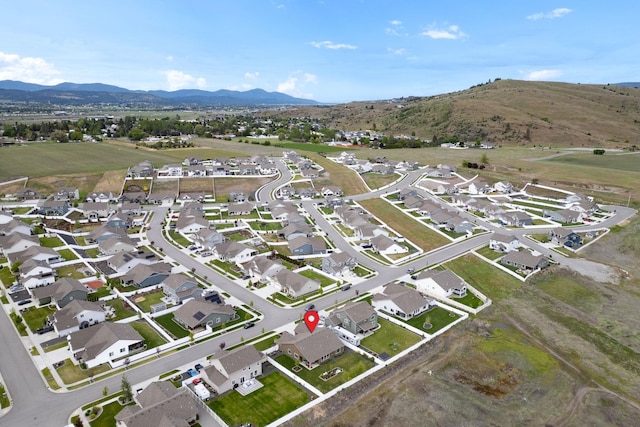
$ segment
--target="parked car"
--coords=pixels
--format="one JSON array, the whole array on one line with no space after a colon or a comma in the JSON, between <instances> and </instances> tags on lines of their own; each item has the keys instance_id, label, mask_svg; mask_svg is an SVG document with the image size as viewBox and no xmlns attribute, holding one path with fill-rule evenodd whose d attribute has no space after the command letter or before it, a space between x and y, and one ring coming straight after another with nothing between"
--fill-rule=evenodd
<instances>
[{"instance_id":1,"label":"parked car","mask_svg":"<svg viewBox=\"0 0 640 427\"><path fill-rule=\"evenodd\" d=\"M194 369L190 369L186 372L192 377L194 377L198 375L198 372Z\"/></svg>"},{"instance_id":2,"label":"parked car","mask_svg":"<svg viewBox=\"0 0 640 427\"><path fill-rule=\"evenodd\" d=\"M42 328L36 330L36 333L41 335L54 330L54 327L50 325L49 325Z\"/></svg>"},{"instance_id":3,"label":"parked car","mask_svg":"<svg viewBox=\"0 0 640 427\"><path fill-rule=\"evenodd\" d=\"M192 382L195 386L196 385L202 382L203 381L199 378L195 378L195 380L194 378Z\"/></svg>"},{"instance_id":4,"label":"parked car","mask_svg":"<svg viewBox=\"0 0 640 427\"><path fill-rule=\"evenodd\" d=\"M196 364L194 367L195 370L199 372L200 371L205 368L204 367L202 364Z\"/></svg>"},{"instance_id":5,"label":"parked car","mask_svg":"<svg viewBox=\"0 0 640 427\"><path fill-rule=\"evenodd\" d=\"M305 307L305 311L309 311L314 309L315 307L315 305L313 304L309 304Z\"/></svg>"},{"instance_id":6,"label":"parked car","mask_svg":"<svg viewBox=\"0 0 640 427\"><path fill-rule=\"evenodd\" d=\"M341 288L342 291L346 291L350 289L351 285L347 284L348 285L343 285Z\"/></svg>"},{"instance_id":7,"label":"parked car","mask_svg":"<svg viewBox=\"0 0 640 427\"><path fill-rule=\"evenodd\" d=\"M255 323L253 322L248 322L246 323L245 323L243 327L245 328L243 329L247 329L255 326Z\"/></svg>"},{"instance_id":8,"label":"parked car","mask_svg":"<svg viewBox=\"0 0 640 427\"><path fill-rule=\"evenodd\" d=\"M28 304L32 302L30 299L25 299L27 300L22 300L17 303L20 307L21 306Z\"/></svg>"}]
</instances>

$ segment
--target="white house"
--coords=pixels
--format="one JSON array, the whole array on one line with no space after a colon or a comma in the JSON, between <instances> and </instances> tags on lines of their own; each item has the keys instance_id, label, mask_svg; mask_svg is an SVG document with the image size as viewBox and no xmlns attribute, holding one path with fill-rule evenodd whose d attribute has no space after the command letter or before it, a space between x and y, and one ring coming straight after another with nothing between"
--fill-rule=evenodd
<instances>
[{"instance_id":1,"label":"white house","mask_svg":"<svg viewBox=\"0 0 640 427\"><path fill-rule=\"evenodd\" d=\"M83 363L90 368L122 358L144 349L144 340L142 336L127 323L118 323L104 322L72 333L67 336L69 348L75 358L79 363Z\"/></svg>"},{"instance_id":2,"label":"white house","mask_svg":"<svg viewBox=\"0 0 640 427\"><path fill-rule=\"evenodd\" d=\"M77 331L102 322L106 321L106 314L103 308L96 303L82 300L73 300L63 308L52 315L52 319L51 323L59 337L66 336Z\"/></svg>"},{"instance_id":3,"label":"white house","mask_svg":"<svg viewBox=\"0 0 640 427\"><path fill-rule=\"evenodd\" d=\"M417 291L412 288L394 284L388 284L384 289L382 293L375 294L372 300L373 307L401 318L408 319L415 317L426 311L434 304Z\"/></svg>"},{"instance_id":4,"label":"white house","mask_svg":"<svg viewBox=\"0 0 640 427\"><path fill-rule=\"evenodd\" d=\"M463 279L462 279L450 270L423 270L417 277L415 284L418 291L431 295L438 298L460 298L465 296L467 291L467 286Z\"/></svg>"},{"instance_id":5,"label":"white house","mask_svg":"<svg viewBox=\"0 0 640 427\"><path fill-rule=\"evenodd\" d=\"M248 261L258 254L258 251L254 248L248 246L234 241L228 241L219 244L213 247L213 255L222 261L232 263L241 264Z\"/></svg>"},{"instance_id":6,"label":"white house","mask_svg":"<svg viewBox=\"0 0 640 427\"><path fill-rule=\"evenodd\" d=\"M263 374L262 365L267 358L252 345L247 345L231 351L220 351L213 354L210 360L211 364L204 369L201 374L203 379L219 394L232 390L237 387L241 387L245 383Z\"/></svg>"},{"instance_id":7,"label":"white house","mask_svg":"<svg viewBox=\"0 0 640 427\"><path fill-rule=\"evenodd\" d=\"M382 235L378 235L370 240L374 250L381 254L386 255L406 253L408 252L408 248L406 246L402 245L390 238L386 236Z\"/></svg>"},{"instance_id":8,"label":"white house","mask_svg":"<svg viewBox=\"0 0 640 427\"><path fill-rule=\"evenodd\" d=\"M514 236L501 233L493 233L489 241L489 247L493 250L499 252L504 252L517 251L520 246L518 238Z\"/></svg>"}]
</instances>

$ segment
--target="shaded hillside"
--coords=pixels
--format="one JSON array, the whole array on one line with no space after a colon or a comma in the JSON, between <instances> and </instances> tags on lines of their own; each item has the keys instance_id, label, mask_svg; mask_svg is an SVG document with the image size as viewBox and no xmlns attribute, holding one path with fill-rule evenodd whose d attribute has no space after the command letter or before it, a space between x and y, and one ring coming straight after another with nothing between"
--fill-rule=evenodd
<instances>
[{"instance_id":1,"label":"shaded hillside","mask_svg":"<svg viewBox=\"0 0 640 427\"><path fill-rule=\"evenodd\" d=\"M388 134L410 134L414 132L419 138L428 139L456 136L465 141L485 140L496 144L517 145L629 147L634 144L640 146L640 89L610 85L586 85L562 83L500 80L476 86L464 91L429 97L415 97L383 101L356 102L328 107L304 106L280 112L280 116L294 117L305 116L326 120L328 126L346 130L374 130Z\"/></svg>"}]
</instances>

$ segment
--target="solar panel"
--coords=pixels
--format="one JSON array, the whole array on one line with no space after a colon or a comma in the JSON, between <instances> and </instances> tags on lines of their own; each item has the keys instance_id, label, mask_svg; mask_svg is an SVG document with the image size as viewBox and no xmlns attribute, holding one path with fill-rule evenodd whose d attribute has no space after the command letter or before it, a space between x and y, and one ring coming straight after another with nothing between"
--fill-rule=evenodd
<instances>
[{"instance_id":1,"label":"solar panel","mask_svg":"<svg viewBox=\"0 0 640 427\"><path fill-rule=\"evenodd\" d=\"M201 311L197 311L193 316L198 321L204 318L205 316Z\"/></svg>"},{"instance_id":2,"label":"solar panel","mask_svg":"<svg viewBox=\"0 0 640 427\"><path fill-rule=\"evenodd\" d=\"M218 304L222 304L221 303L220 295L217 293L213 293L208 295L205 297L205 300L213 302Z\"/></svg>"}]
</instances>

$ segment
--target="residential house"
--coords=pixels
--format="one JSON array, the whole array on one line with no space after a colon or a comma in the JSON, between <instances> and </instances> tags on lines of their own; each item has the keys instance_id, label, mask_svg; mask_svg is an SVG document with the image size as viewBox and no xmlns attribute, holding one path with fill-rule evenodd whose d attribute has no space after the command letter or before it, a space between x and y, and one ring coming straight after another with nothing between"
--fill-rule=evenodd
<instances>
[{"instance_id":1,"label":"residential house","mask_svg":"<svg viewBox=\"0 0 640 427\"><path fill-rule=\"evenodd\" d=\"M445 229L451 232L458 233L472 233L474 226L474 224L459 215L453 215L445 224Z\"/></svg>"},{"instance_id":2,"label":"residential house","mask_svg":"<svg viewBox=\"0 0 640 427\"><path fill-rule=\"evenodd\" d=\"M276 341L278 349L305 368L312 369L318 366L322 363L343 354L345 350L344 344L330 329L322 327L316 328L313 333L309 332L304 324L299 324L302 326L296 329L295 335L285 331L281 335Z\"/></svg>"},{"instance_id":3,"label":"residential house","mask_svg":"<svg viewBox=\"0 0 640 427\"><path fill-rule=\"evenodd\" d=\"M288 240L294 239L298 237L307 237L311 236L312 232L311 228L308 224L304 223L292 223L283 228L277 232L278 237L282 237Z\"/></svg>"},{"instance_id":4,"label":"residential house","mask_svg":"<svg viewBox=\"0 0 640 427\"><path fill-rule=\"evenodd\" d=\"M68 187L66 188L61 188L56 191L53 196L53 200L58 201L64 201L68 202L74 200L78 200L80 197L79 189L76 187Z\"/></svg>"},{"instance_id":5,"label":"residential house","mask_svg":"<svg viewBox=\"0 0 640 427\"><path fill-rule=\"evenodd\" d=\"M158 262L150 265L144 264L137 264L121 277L122 284L129 286L132 285L141 288L160 284L170 275L172 268L171 264L163 262Z\"/></svg>"},{"instance_id":6,"label":"residential house","mask_svg":"<svg viewBox=\"0 0 640 427\"><path fill-rule=\"evenodd\" d=\"M514 236L501 233L493 233L489 241L489 247L493 250L499 252L506 252L517 251L520 246L518 238Z\"/></svg>"},{"instance_id":7,"label":"residential house","mask_svg":"<svg viewBox=\"0 0 640 427\"><path fill-rule=\"evenodd\" d=\"M38 237L24 234L17 232L6 236L0 236L0 248L5 257L9 257L10 255L14 253L23 251L33 246L40 246L40 243Z\"/></svg>"},{"instance_id":8,"label":"residential house","mask_svg":"<svg viewBox=\"0 0 640 427\"><path fill-rule=\"evenodd\" d=\"M325 327L339 327L353 334L366 334L374 330L378 327L378 318L377 313L371 305L364 300L359 302L350 302L340 308L335 308L325 320Z\"/></svg>"},{"instance_id":9,"label":"residential house","mask_svg":"<svg viewBox=\"0 0 640 427\"><path fill-rule=\"evenodd\" d=\"M386 164L373 164L370 171L372 173L386 175L391 175L395 173L395 169L393 166Z\"/></svg>"},{"instance_id":10,"label":"residential house","mask_svg":"<svg viewBox=\"0 0 640 427\"><path fill-rule=\"evenodd\" d=\"M269 281L276 273L285 268L281 263L273 261L265 256L256 256L246 263L242 264L242 268L245 274L250 276L261 282Z\"/></svg>"},{"instance_id":11,"label":"residential house","mask_svg":"<svg viewBox=\"0 0 640 427\"><path fill-rule=\"evenodd\" d=\"M106 202L87 202L82 204L82 210L84 217L92 221L96 221L102 218L106 218L109 216L110 212L109 204Z\"/></svg>"},{"instance_id":12,"label":"residential house","mask_svg":"<svg viewBox=\"0 0 640 427\"><path fill-rule=\"evenodd\" d=\"M133 191L129 189L129 190L123 192L118 201L124 202L135 203L144 203L147 199L147 192L143 191Z\"/></svg>"},{"instance_id":13,"label":"residential house","mask_svg":"<svg viewBox=\"0 0 640 427\"><path fill-rule=\"evenodd\" d=\"M106 240L114 238L118 239L121 238L123 239L128 237L126 231L120 228L110 228L103 225L94 229L90 231L86 238L87 241L91 243L99 243Z\"/></svg>"},{"instance_id":14,"label":"residential house","mask_svg":"<svg viewBox=\"0 0 640 427\"><path fill-rule=\"evenodd\" d=\"M254 204L247 202L241 202L237 203L230 203L228 206L228 215L230 216L245 215L249 215L254 209Z\"/></svg>"},{"instance_id":15,"label":"residential house","mask_svg":"<svg viewBox=\"0 0 640 427\"><path fill-rule=\"evenodd\" d=\"M504 194L508 194L513 192L514 190L513 186L510 182L506 181L498 181L500 182L496 182L493 186L493 190Z\"/></svg>"},{"instance_id":16,"label":"residential house","mask_svg":"<svg viewBox=\"0 0 640 427\"><path fill-rule=\"evenodd\" d=\"M70 207L68 202L63 200L47 199L40 206L38 210L38 215L53 216L63 216L68 212Z\"/></svg>"},{"instance_id":17,"label":"residential house","mask_svg":"<svg viewBox=\"0 0 640 427\"><path fill-rule=\"evenodd\" d=\"M406 209L419 209L426 201L422 197L414 196L407 196L403 199L403 203Z\"/></svg>"},{"instance_id":18,"label":"residential house","mask_svg":"<svg viewBox=\"0 0 640 427\"><path fill-rule=\"evenodd\" d=\"M19 251L9 254L8 257L9 262L12 266L18 263L24 263L29 260L40 261L44 261L50 265L58 263L63 261L63 259L58 252L50 248L37 245L33 245L24 250Z\"/></svg>"},{"instance_id":19,"label":"residential house","mask_svg":"<svg viewBox=\"0 0 640 427\"><path fill-rule=\"evenodd\" d=\"M51 285L56 279L56 272L45 260L39 260L29 259L19 266L19 281L25 288L30 289L38 287Z\"/></svg>"},{"instance_id":20,"label":"residential house","mask_svg":"<svg viewBox=\"0 0 640 427\"><path fill-rule=\"evenodd\" d=\"M411 197L417 197L418 193L416 189L412 187L408 187L401 189L398 194L399 201L400 200L404 200Z\"/></svg>"},{"instance_id":21,"label":"residential house","mask_svg":"<svg viewBox=\"0 0 640 427\"><path fill-rule=\"evenodd\" d=\"M127 236L118 237L113 237L100 241L98 245L99 249L103 255L113 255L117 253L124 252L130 252L136 250L137 244L132 239Z\"/></svg>"},{"instance_id":22,"label":"residential house","mask_svg":"<svg viewBox=\"0 0 640 427\"><path fill-rule=\"evenodd\" d=\"M181 164L168 164L162 166L157 172L157 178L176 177L183 177L183 169Z\"/></svg>"},{"instance_id":23,"label":"residential house","mask_svg":"<svg viewBox=\"0 0 640 427\"><path fill-rule=\"evenodd\" d=\"M578 248L583 245L582 239L580 235L569 229L560 227L558 227L548 232L548 238L554 245L561 246L574 249Z\"/></svg>"},{"instance_id":24,"label":"residential house","mask_svg":"<svg viewBox=\"0 0 640 427\"><path fill-rule=\"evenodd\" d=\"M170 274L162 283L163 293L175 304L180 304L187 299L200 297L202 293L202 289L198 285L196 280L183 274Z\"/></svg>"},{"instance_id":25,"label":"residential house","mask_svg":"<svg viewBox=\"0 0 640 427\"><path fill-rule=\"evenodd\" d=\"M40 199L41 196L39 192L33 189L25 187L25 188L19 190L15 193L15 197L20 201L36 200Z\"/></svg>"},{"instance_id":26,"label":"residential house","mask_svg":"<svg viewBox=\"0 0 640 427\"><path fill-rule=\"evenodd\" d=\"M106 321L106 313L102 306L94 302L79 300L73 300L64 307L50 316L51 324L59 337L66 336L81 329L84 329L92 325Z\"/></svg>"},{"instance_id":27,"label":"residential house","mask_svg":"<svg viewBox=\"0 0 640 427\"><path fill-rule=\"evenodd\" d=\"M372 246L372 250L381 254L386 255L399 254L409 252L407 247L384 235L379 235L369 240Z\"/></svg>"},{"instance_id":28,"label":"residential house","mask_svg":"<svg viewBox=\"0 0 640 427\"><path fill-rule=\"evenodd\" d=\"M468 190L470 194L475 194L473 195L481 194L485 194L489 192L490 192L491 188L485 181L480 180L476 179L477 180L471 181L468 185Z\"/></svg>"},{"instance_id":29,"label":"residential house","mask_svg":"<svg viewBox=\"0 0 640 427\"><path fill-rule=\"evenodd\" d=\"M312 179L316 178L320 175L320 171L314 168L308 168L306 169L300 169L300 175L303 177L301 178Z\"/></svg>"},{"instance_id":30,"label":"residential house","mask_svg":"<svg viewBox=\"0 0 640 427\"><path fill-rule=\"evenodd\" d=\"M118 253L110 257L107 261L108 266L118 273L126 273L138 264L145 264L149 265L161 261L154 253L147 250L139 250L134 252L124 252Z\"/></svg>"},{"instance_id":31,"label":"residential house","mask_svg":"<svg viewBox=\"0 0 640 427\"><path fill-rule=\"evenodd\" d=\"M32 235L32 226L20 220L12 219L5 223L0 224L0 236L7 236L15 233L19 233L23 235L28 236Z\"/></svg>"},{"instance_id":32,"label":"residential house","mask_svg":"<svg viewBox=\"0 0 640 427\"><path fill-rule=\"evenodd\" d=\"M162 205L171 205L175 202L176 196L176 192L166 191L153 191L148 197L147 201L151 204Z\"/></svg>"},{"instance_id":33,"label":"residential house","mask_svg":"<svg viewBox=\"0 0 640 427\"><path fill-rule=\"evenodd\" d=\"M341 187L337 186L326 186L321 188L321 193L323 197L339 197L343 196L343 191Z\"/></svg>"},{"instance_id":34,"label":"residential house","mask_svg":"<svg viewBox=\"0 0 640 427\"><path fill-rule=\"evenodd\" d=\"M249 199L248 195L243 191L230 191L228 195L228 201L232 203L236 203L247 202Z\"/></svg>"},{"instance_id":35,"label":"residential house","mask_svg":"<svg viewBox=\"0 0 640 427\"><path fill-rule=\"evenodd\" d=\"M35 288L30 291L40 306L50 304L55 304L59 309L63 308L69 303L74 300L86 300L89 292L88 288L78 280L67 277L64 277L57 280L52 284L47 286Z\"/></svg>"},{"instance_id":36,"label":"residential house","mask_svg":"<svg viewBox=\"0 0 640 427\"><path fill-rule=\"evenodd\" d=\"M241 264L248 261L259 253L256 249L241 243L233 241L227 241L217 245L212 248L213 255L223 262Z\"/></svg>"},{"instance_id":37,"label":"residential house","mask_svg":"<svg viewBox=\"0 0 640 427\"><path fill-rule=\"evenodd\" d=\"M289 240L289 248L293 256L308 255L313 255L322 254L326 253L326 242L320 238L314 237L299 236Z\"/></svg>"},{"instance_id":38,"label":"residential house","mask_svg":"<svg viewBox=\"0 0 640 427\"><path fill-rule=\"evenodd\" d=\"M530 251L524 250L522 251L510 251L505 256L500 259L499 263L509 266L514 267L522 271L529 272L544 268L549 265L549 260L542 255L533 255Z\"/></svg>"},{"instance_id":39,"label":"residential house","mask_svg":"<svg viewBox=\"0 0 640 427\"><path fill-rule=\"evenodd\" d=\"M69 348L77 362L85 364L88 369L105 363L109 363L128 356L145 348L145 343L143 338L129 323L121 323L103 322L72 333L67 336Z\"/></svg>"},{"instance_id":40,"label":"residential house","mask_svg":"<svg viewBox=\"0 0 640 427\"><path fill-rule=\"evenodd\" d=\"M201 202L205 199L206 195L204 192L182 192L182 191L178 194L177 201L185 203L192 202L194 201Z\"/></svg>"},{"instance_id":41,"label":"residential house","mask_svg":"<svg viewBox=\"0 0 640 427\"><path fill-rule=\"evenodd\" d=\"M188 165L184 171L184 174L188 177L206 177L208 173L208 169L206 166L202 165Z\"/></svg>"},{"instance_id":42,"label":"residential house","mask_svg":"<svg viewBox=\"0 0 640 427\"><path fill-rule=\"evenodd\" d=\"M423 202L417 211L421 214L430 218L444 211L443 207L441 205L430 200L423 200Z\"/></svg>"},{"instance_id":43,"label":"residential house","mask_svg":"<svg viewBox=\"0 0 640 427\"><path fill-rule=\"evenodd\" d=\"M511 211L500 215L499 218L501 222L509 226L514 226L519 227L532 225L533 221L532 217L528 213L521 211Z\"/></svg>"},{"instance_id":44,"label":"residential house","mask_svg":"<svg viewBox=\"0 0 640 427\"><path fill-rule=\"evenodd\" d=\"M154 172L154 168L152 163L148 160L144 160L128 169L127 177L136 178L142 178L151 177Z\"/></svg>"},{"instance_id":45,"label":"residential house","mask_svg":"<svg viewBox=\"0 0 640 427\"><path fill-rule=\"evenodd\" d=\"M275 274L272 279L272 282L280 292L292 299L296 299L300 297L316 291L320 288L320 284L316 281L308 278L298 273L296 273L286 269L282 269Z\"/></svg>"},{"instance_id":46,"label":"residential house","mask_svg":"<svg viewBox=\"0 0 640 427\"><path fill-rule=\"evenodd\" d=\"M207 327L214 328L223 325L237 317L234 309L231 305L225 304L219 294L215 291L205 296L200 296L190 300L181 305L174 313L174 321L187 330Z\"/></svg>"},{"instance_id":47,"label":"residential house","mask_svg":"<svg viewBox=\"0 0 640 427\"><path fill-rule=\"evenodd\" d=\"M569 209L555 210L551 210L543 209L543 216L551 219L554 221L561 223L568 224L581 222L585 215L586 214L573 210Z\"/></svg>"},{"instance_id":48,"label":"residential house","mask_svg":"<svg viewBox=\"0 0 640 427\"><path fill-rule=\"evenodd\" d=\"M300 187L296 189L295 196L301 199L310 199L314 198L318 196L318 193L313 186L309 186L305 187Z\"/></svg>"},{"instance_id":49,"label":"residential house","mask_svg":"<svg viewBox=\"0 0 640 427\"><path fill-rule=\"evenodd\" d=\"M89 203L108 203L112 201L116 201L117 197L111 192L92 192L87 195L85 201Z\"/></svg>"},{"instance_id":50,"label":"residential house","mask_svg":"<svg viewBox=\"0 0 640 427\"><path fill-rule=\"evenodd\" d=\"M370 240L376 237L381 236L387 237L389 232L385 229L365 220L360 224L354 226L354 235L357 239L362 240Z\"/></svg>"},{"instance_id":51,"label":"residential house","mask_svg":"<svg viewBox=\"0 0 640 427\"><path fill-rule=\"evenodd\" d=\"M188 157L183 160L182 164L186 166L190 166L201 165L203 164L202 158L201 160L199 157Z\"/></svg>"},{"instance_id":52,"label":"residential house","mask_svg":"<svg viewBox=\"0 0 640 427\"><path fill-rule=\"evenodd\" d=\"M132 223L131 216L127 215L121 211L110 216L104 224L107 228L114 229L120 229L125 230L131 227ZM129 205L133 205L131 203L125 202ZM136 203L135 205L140 206Z\"/></svg>"},{"instance_id":53,"label":"residential house","mask_svg":"<svg viewBox=\"0 0 640 427\"><path fill-rule=\"evenodd\" d=\"M215 230L209 229L201 229L194 234L193 237L194 242L206 249L210 250L217 245L225 242L225 235Z\"/></svg>"},{"instance_id":54,"label":"residential house","mask_svg":"<svg viewBox=\"0 0 640 427\"><path fill-rule=\"evenodd\" d=\"M382 293L375 294L372 300L373 307L404 319L409 319L417 316L431 308L433 304L421 294L412 288L391 283L385 286Z\"/></svg>"},{"instance_id":55,"label":"residential house","mask_svg":"<svg viewBox=\"0 0 640 427\"><path fill-rule=\"evenodd\" d=\"M196 211L192 210L186 210L181 212L177 221L175 230L185 234L196 233L201 230L210 228L210 224L208 220L200 213Z\"/></svg>"},{"instance_id":56,"label":"residential house","mask_svg":"<svg viewBox=\"0 0 640 427\"><path fill-rule=\"evenodd\" d=\"M322 259L322 271L331 275L341 277L351 273L357 264L357 263L354 257L345 252L332 252L329 256Z\"/></svg>"},{"instance_id":57,"label":"residential house","mask_svg":"<svg viewBox=\"0 0 640 427\"><path fill-rule=\"evenodd\" d=\"M187 387L177 388L168 381L157 381L150 384L135 397L138 403L132 406L126 406L115 415L116 427L187 427L197 422L199 418L200 406L194 394Z\"/></svg>"},{"instance_id":58,"label":"residential house","mask_svg":"<svg viewBox=\"0 0 640 427\"><path fill-rule=\"evenodd\" d=\"M450 270L430 270L424 270L418 274L415 284L418 291L432 296L436 298L461 298L467 295L467 285L465 281Z\"/></svg>"},{"instance_id":59,"label":"residential house","mask_svg":"<svg viewBox=\"0 0 640 427\"><path fill-rule=\"evenodd\" d=\"M216 352L211 356L210 365L206 367L201 371L201 375L204 381L208 383L219 395L235 389L251 379L258 377L263 373L262 365L266 361L266 357L252 345L246 345L230 351L221 350Z\"/></svg>"},{"instance_id":60,"label":"residential house","mask_svg":"<svg viewBox=\"0 0 640 427\"><path fill-rule=\"evenodd\" d=\"M0 225L6 224L13 220L13 216L11 212L6 211L1 208L0 209Z\"/></svg>"}]
</instances>

